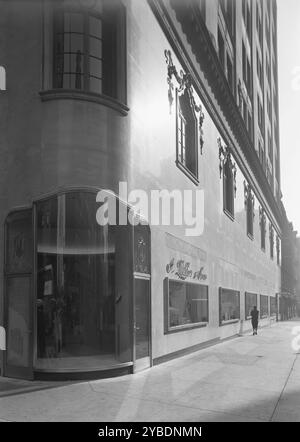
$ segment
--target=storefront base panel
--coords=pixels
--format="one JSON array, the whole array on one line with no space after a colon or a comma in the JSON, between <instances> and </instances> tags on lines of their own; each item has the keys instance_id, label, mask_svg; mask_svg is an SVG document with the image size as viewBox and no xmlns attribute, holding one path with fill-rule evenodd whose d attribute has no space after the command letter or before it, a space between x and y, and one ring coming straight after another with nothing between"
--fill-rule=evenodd
<instances>
[{"instance_id":1,"label":"storefront base panel","mask_svg":"<svg viewBox=\"0 0 300 442\"><path fill-rule=\"evenodd\" d=\"M191 354L204 349L221 343L238 337L239 335L236 334L229 337L222 339L220 337L189 347L161 356L157 357L158 358L153 359L153 365L158 365L183 356Z\"/></svg>"},{"instance_id":2,"label":"storefront base panel","mask_svg":"<svg viewBox=\"0 0 300 442\"><path fill-rule=\"evenodd\" d=\"M100 370L86 371L85 372L71 371L52 372L46 371L34 371L34 380L49 381L63 381L86 380L93 380L109 378L117 377L127 375L133 373L133 364L129 364L118 367Z\"/></svg>"}]
</instances>

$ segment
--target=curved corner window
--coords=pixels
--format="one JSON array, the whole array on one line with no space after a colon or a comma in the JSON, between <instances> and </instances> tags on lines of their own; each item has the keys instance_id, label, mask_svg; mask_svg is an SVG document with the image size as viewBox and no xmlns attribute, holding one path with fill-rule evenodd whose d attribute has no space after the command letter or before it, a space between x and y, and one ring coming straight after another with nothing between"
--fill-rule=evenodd
<instances>
[{"instance_id":1,"label":"curved corner window","mask_svg":"<svg viewBox=\"0 0 300 442\"><path fill-rule=\"evenodd\" d=\"M198 153L197 130L197 118L191 104L191 101L187 87L182 94L177 93L177 164L182 167L195 178L198 179Z\"/></svg>"},{"instance_id":2,"label":"curved corner window","mask_svg":"<svg viewBox=\"0 0 300 442\"><path fill-rule=\"evenodd\" d=\"M2 66L0 66L0 90L6 90L6 71L4 67Z\"/></svg>"},{"instance_id":3,"label":"curved corner window","mask_svg":"<svg viewBox=\"0 0 300 442\"><path fill-rule=\"evenodd\" d=\"M128 253L121 250L130 240L127 227L119 229L114 225L99 226L96 220L97 205L95 193L79 191L60 195L37 203L36 207L37 241L37 295L36 304L37 326L37 356L35 368L39 370L75 369L80 370L108 367L132 361L132 350L129 308L130 297L128 292L130 273L128 266Z\"/></svg>"},{"instance_id":4,"label":"curved corner window","mask_svg":"<svg viewBox=\"0 0 300 442\"><path fill-rule=\"evenodd\" d=\"M53 84L54 88L78 90L100 94L124 101L125 50L124 45L125 17L124 8L119 1L113 2L106 0L99 1L96 8L75 7L65 6L63 1L56 9L54 16L54 73Z\"/></svg>"}]
</instances>

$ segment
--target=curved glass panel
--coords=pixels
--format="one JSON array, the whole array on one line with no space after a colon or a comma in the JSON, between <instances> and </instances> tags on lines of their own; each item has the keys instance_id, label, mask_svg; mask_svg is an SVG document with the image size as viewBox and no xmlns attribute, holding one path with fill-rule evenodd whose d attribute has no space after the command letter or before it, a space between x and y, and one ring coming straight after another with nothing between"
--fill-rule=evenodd
<instances>
[{"instance_id":1,"label":"curved glass panel","mask_svg":"<svg viewBox=\"0 0 300 442\"><path fill-rule=\"evenodd\" d=\"M129 321L129 285L125 283L131 275L125 264L126 272L121 271L128 256L128 248L126 255L119 253L119 243L125 248L128 231L115 226L99 226L96 221L96 195L88 192L72 192L37 204L37 355L36 369L89 369L108 368L121 362L128 362L132 360ZM125 291L121 296L118 289L121 285Z\"/></svg>"}]
</instances>

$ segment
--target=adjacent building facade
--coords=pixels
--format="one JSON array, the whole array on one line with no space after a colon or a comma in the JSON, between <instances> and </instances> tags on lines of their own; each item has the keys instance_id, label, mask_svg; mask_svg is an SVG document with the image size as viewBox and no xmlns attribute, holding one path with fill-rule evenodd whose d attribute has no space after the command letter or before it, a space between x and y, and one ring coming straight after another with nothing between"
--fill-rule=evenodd
<instances>
[{"instance_id":1,"label":"adjacent building facade","mask_svg":"<svg viewBox=\"0 0 300 442\"><path fill-rule=\"evenodd\" d=\"M282 238L282 274L281 291L279 299L279 311L281 320L288 320L297 317L297 293L299 285L299 256L297 235L297 231L294 230L293 225L288 219L284 207L282 206L283 217Z\"/></svg>"},{"instance_id":2,"label":"adjacent building facade","mask_svg":"<svg viewBox=\"0 0 300 442\"><path fill-rule=\"evenodd\" d=\"M136 371L251 329L249 317L253 305L259 306L262 326L270 323L278 313L277 295L281 289L281 240L282 234L277 67L276 1L160 0L46 0L0 2L0 64L6 71L5 90L0 90L0 168L0 222L2 226L0 264L0 324L6 329L7 349L1 356L1 374L23 378L80 377L115 375ZM119 222L132 210L136 190L169 209L164 217L153 213L154 205L140 213L141 224ZM115 223L100 225L98 216L103 206L100 190L116 195ZM174 221L180 212L185 222Z\"/></svg>"}]
</instances>

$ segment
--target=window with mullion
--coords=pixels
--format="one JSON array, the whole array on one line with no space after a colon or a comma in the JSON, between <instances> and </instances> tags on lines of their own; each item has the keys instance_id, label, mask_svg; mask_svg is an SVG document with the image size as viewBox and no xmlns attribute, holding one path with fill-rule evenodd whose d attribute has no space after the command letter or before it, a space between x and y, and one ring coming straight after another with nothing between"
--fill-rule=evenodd
<instances>
[{"instance_id":1,"label":"window with mullion","mask_svg":"<svg viewBox=\"0 0 300 442\"><path fill-rule=\"evenodd\" d=\"M68 11L58 11L55 22L55 78L54 82L56 88L77 89L88 90L93 92L102 93L102 19L100 15L95 16L83 11Z\"/></svg>"}]
</instances>

